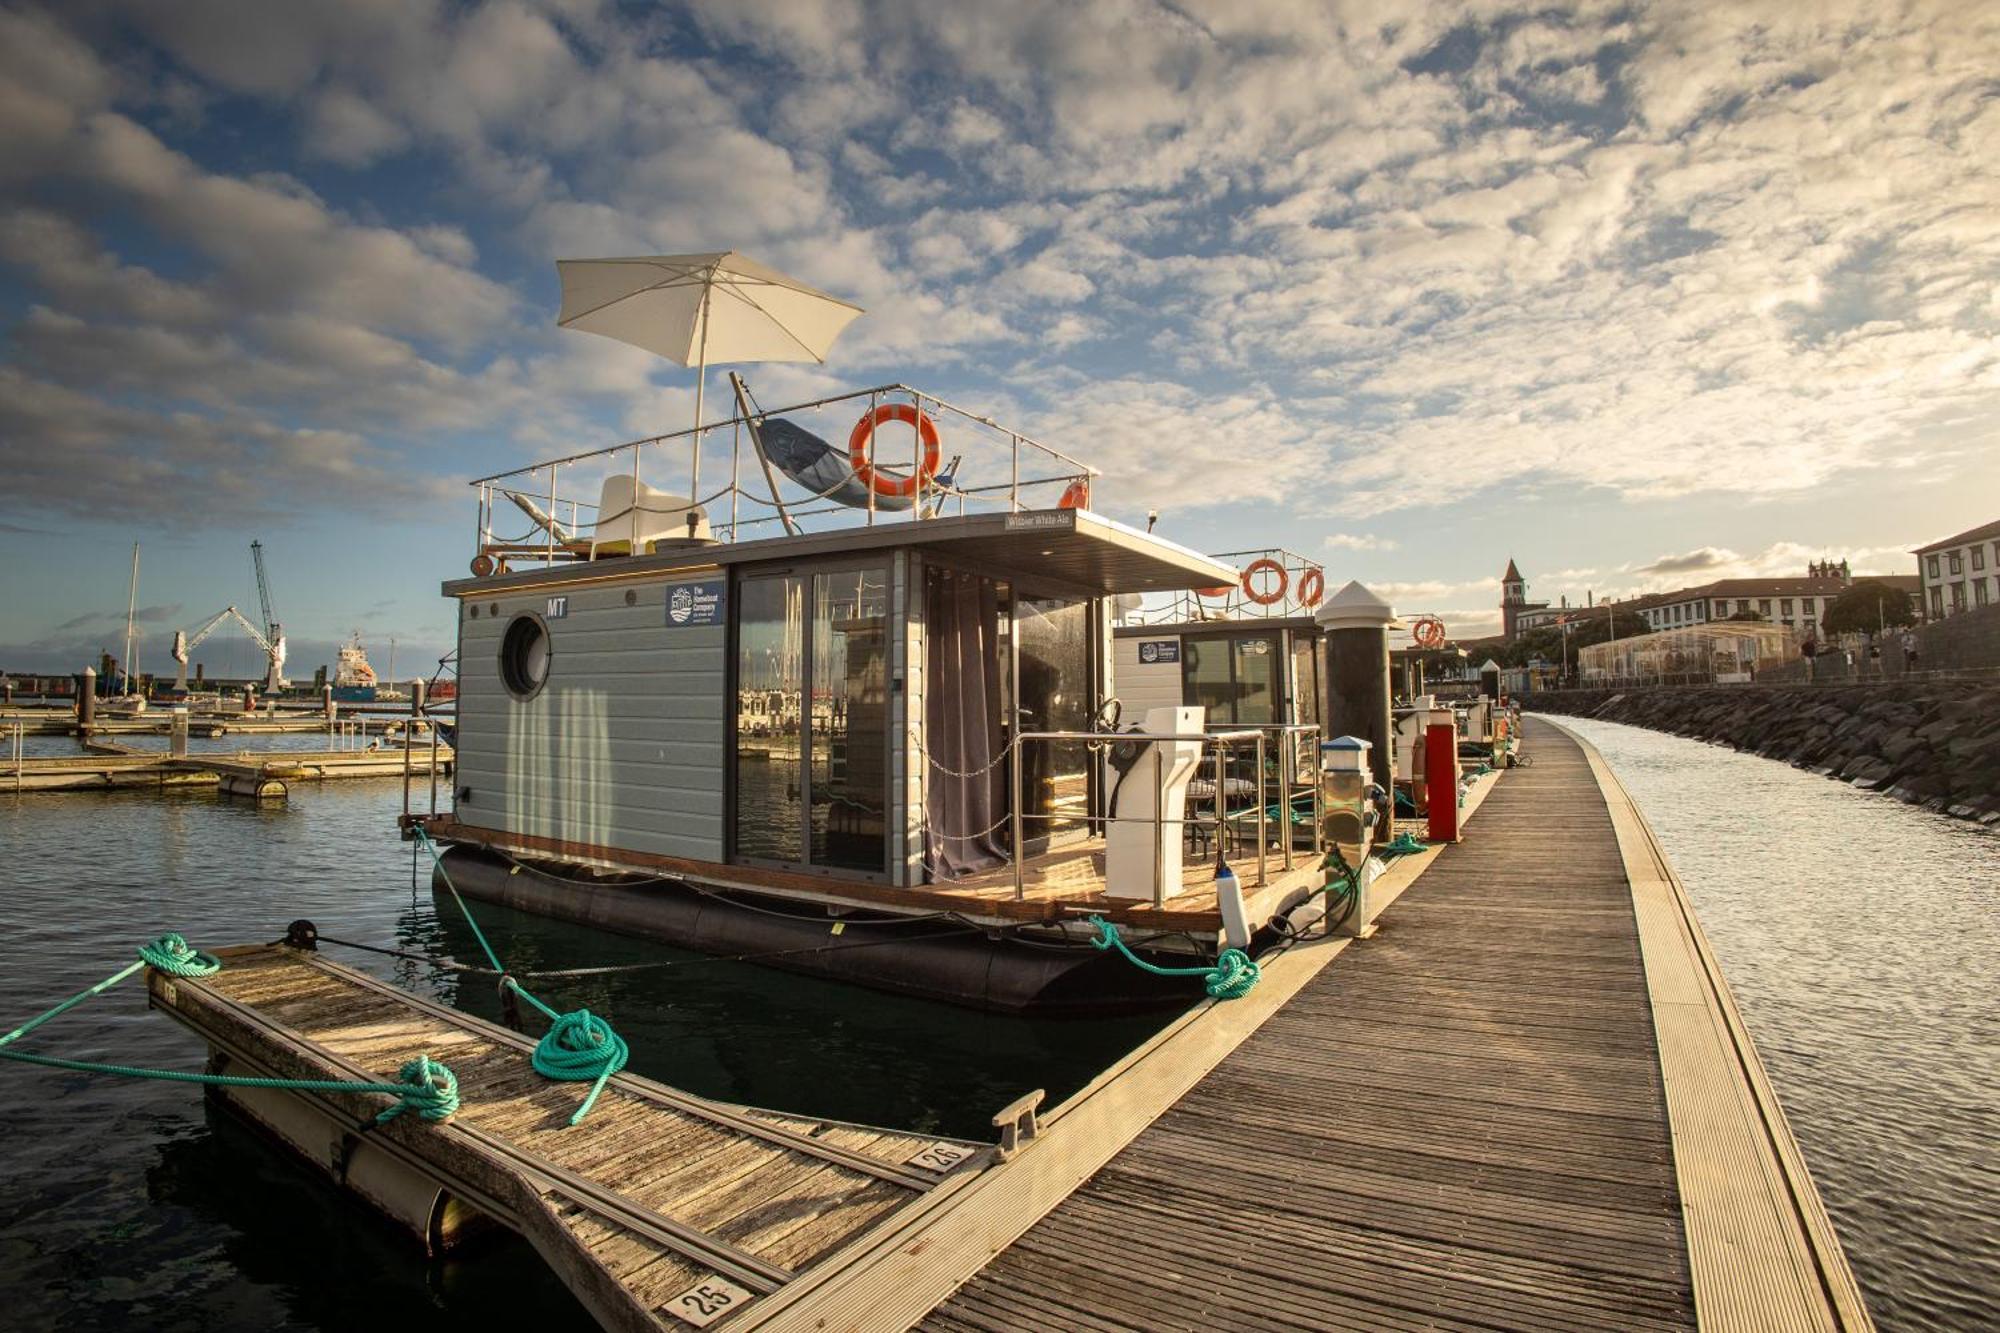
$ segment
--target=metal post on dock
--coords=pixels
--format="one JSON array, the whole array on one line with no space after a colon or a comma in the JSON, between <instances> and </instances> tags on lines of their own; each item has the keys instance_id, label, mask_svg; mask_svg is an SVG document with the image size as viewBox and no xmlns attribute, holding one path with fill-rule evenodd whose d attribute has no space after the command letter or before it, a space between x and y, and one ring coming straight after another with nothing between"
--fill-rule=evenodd
<instances>
[{"instance_id":1,"label":"metal post on dock","mask_svg":"<svg viewBox=\"0 0 2000 1333\"><path fill-rule=\"evenodd\" d=\"M437 812L437 780L439 760L439 728L433 718L429 726L431 744L429 748L429 813L434 817Z\"/></svg>"},{"instance_id":2,"label":"metal post on dock","mask_svg":"<svg viewBox=\"0 0 2000 1333\"><path fill-rule=\"evenodd\" d=\"M1016 723L1016 734L1010 765L1010 809L1015 898L1018 902L1025 899L1024 862L1025 852L1022 807L1022 773L1021 754L1023 742Z\"/></svg>"},{"instance_id":3,"label":"metal post on dock","mask_svg":"<svg viewBox=\"0 0 2000 1333\"><path fill-rule=\"evenodd\" d=\"M13 727L14 787L17 794L21 791L23 783L24 721L16 720Z\"/></svg>"},{"instance_id":4,"label":"metal post on dock","mask_svg":"<svg viewBox=\"0 0 2000 1333\"><path fill-rule=\"evenodd\" d=\"M1164 877L1164 801L1162 797L1164 762L1163 744L1155 742L1150 746L1155 762L1155 773L1153 789L1152 849L1150 853L1153 870L1153 903L1156 908L1163 908L1166 900Z\"/></svg>"},{"instance_id":5,"label":"metal post on dock","mask_svg":"<svg viewBox=\"0 0 2000 1333\"><path fill-rule=\"evenodd\" d=\"M1218 740L1214 745L1215 751L1215 798L1217 853L1219 860L1224 859L1229 824L1226 800L1226 746Z\"/></svg>"},{"instance_id":6,"label":"metal post on dock","mask_svg":"<svg viewBox=\"0 0 2000 1333\"><path fill-rule=\"evenodd\" d=\"M83 673L77 701L79 732L87 740L94 728L96 707L97 673L94 667L86 667Z\"/></svg>"},{"instance_id":7,"label":"metal post on dock","mask_svg":"<svg viewBox=\"0 0 2000 1333\"><path fill-rule=\"evenodd\" d=\"M415 728L424 711L426 692L426 683L422 678L412 679L410 692L411 704L409 718L405 725L404 742L402 746L403 772L402 813L406 821L410 811L410 784L413 772L412 767L411 750L415 737Z\"/></svg>"},{"instance_id":8,"label":"metal post on dock","mask_svg":"<svg viewBox=\"0 0 2000 1333\"><path fill-rule=\"evenodd\" d=\"M187 757L189 733L189 711L186 705L177 705L171 710L170 735L170 755L178 759Z\"/></svg>"},{"instance_id":9,"label":"metal post on dock","mask_svg":"<svg viewBox=\"0 0 2000 1333\"><path fill-rule=\"evenodd\" d=\"M1268 841L1265 775L1265 733L1259 729L1255 743L1258 851L1257 858L1257 883L1260 888L1266 883L1266 864Z\"/></svg>"}]
</instances>

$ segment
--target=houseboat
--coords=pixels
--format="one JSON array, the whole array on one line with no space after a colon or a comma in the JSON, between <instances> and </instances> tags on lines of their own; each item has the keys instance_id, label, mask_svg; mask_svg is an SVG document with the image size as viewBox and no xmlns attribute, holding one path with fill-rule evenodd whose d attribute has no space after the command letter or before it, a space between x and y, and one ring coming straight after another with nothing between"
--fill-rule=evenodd
<instances>
[{"instance_id":1,"label":"houseboat","mask_svg":"<svg viewBox=\"0 0 2000 1333\"><path fill-rule=\"evenodd\" d=\"M1323 695L1320 661L1323 632L1314 617L1326 598L1325 570L1319 563L1283 549L1269 548L1216 554L1236 575L1227 583L1124 601L1114 627L1113 667L1121 700L1132 710L1179 705L1203 709L1206 727L1217 732L1253 726L1271 733L1266 786L1273 794L1267 817L1277 818L1282 807L1300 847L1312 847L1317 836L1318 753ZM1240 753L1224 764L1221 807L1216 803L1217 779L1208 773L1191 782L1189 795L1197 810L1226 831L1249 820L1256 786L1247 770L1248 756Z\"/></svg>"},{"instance_id":2,"label":"houseboat","mask_svg":"<svg viewBox=\"0 0 2000 1333\"><path fill-rule=\"evenodd\" d=\"M889 385L766 412L737 376L731 419L481 479L471 576L444 584L458 618L457 775L436 809L410 818L445 849L439 866L461 893L694 949L1002 1011L1084 1014L1188 999L1187 979L1156 977L1096 943L1102 918L1140 955L1184 966L1269 938L1266 927L1325 883L1312 849L1282 832L1298 755L1318 753L1308 625L1274 614L1214 650L1227 672L1198 671L1195 692L1154 681L1142 644L1170 639L1208 658L1209 638L1193 623L1140 638L1114 626L1119 608L1245 583L1246 571L1092 511L1093 468L1056 449L907 385ZM1219 829L1188 808L1188 787L1217 770L1248 786Z\"/></svg>"}]
</instances>

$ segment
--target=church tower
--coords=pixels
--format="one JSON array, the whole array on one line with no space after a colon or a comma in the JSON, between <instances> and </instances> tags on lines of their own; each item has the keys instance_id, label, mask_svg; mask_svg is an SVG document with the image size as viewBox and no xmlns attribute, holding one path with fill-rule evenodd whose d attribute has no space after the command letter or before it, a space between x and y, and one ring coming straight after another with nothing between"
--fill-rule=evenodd
<instances>
[{"instance_id":1,"label":"church tower","mask_svg":"<svg viewBox=\"0 0 2000 1333\"><path fill-rule=\"evenodd\" d=\"M1510 641L1517 637L1517 617L1527 605L1527 585L1511 556L1502 580L1502 598L1503 636Z\"/></svg>"}]
</instances>

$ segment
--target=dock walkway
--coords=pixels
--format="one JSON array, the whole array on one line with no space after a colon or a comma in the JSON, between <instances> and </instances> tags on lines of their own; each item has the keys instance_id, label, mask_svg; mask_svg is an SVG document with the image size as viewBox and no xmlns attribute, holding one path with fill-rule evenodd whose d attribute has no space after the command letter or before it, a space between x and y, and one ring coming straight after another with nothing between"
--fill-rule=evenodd
<instances>
[{"instance_id":1,"label":"dock walkway","mask_svg":"<svg viewBox=\"0 0 2000 1333\"><path fill-rule=\"evenodd\" d=\"M1154 1123L931 1313L921 1327L945 1333L1021 1328L1452 1328L1603 1329L1867 1327L1856 1289L1756 1063L1718 976L1703 994L1690 967L1706 956L1696 927L1673 911L1671 871L1647 866L1651 837L1601 764L1564 731L1531 719L1527 733L1533 765L1510 773L1485 802L1466 843L1446 849L1390 911L1380 934L1326 967Z\"/></svg>"}]
</instances>

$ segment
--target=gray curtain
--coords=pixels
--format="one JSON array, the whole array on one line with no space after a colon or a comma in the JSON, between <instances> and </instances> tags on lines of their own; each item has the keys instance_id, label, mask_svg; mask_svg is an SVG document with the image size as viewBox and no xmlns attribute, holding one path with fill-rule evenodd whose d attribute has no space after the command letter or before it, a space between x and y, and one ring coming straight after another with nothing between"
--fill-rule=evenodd
<instances>
[{"instance_id":1,"label":"gray curtain","mask_svg":"<svg viewBox=\"0 0 2000 1333\"><path fill-rule=\"evenodd\" d=\"M925 776L925 853L933 878L949 878L1002 865L1007 860L996 824L1004 817L1008 764L992 764L1002 745L998 594L996 584L979 576L932 568L926 574L925 630L926 652L924 747L930 758Z\"/></svg>"}]
</instances>

